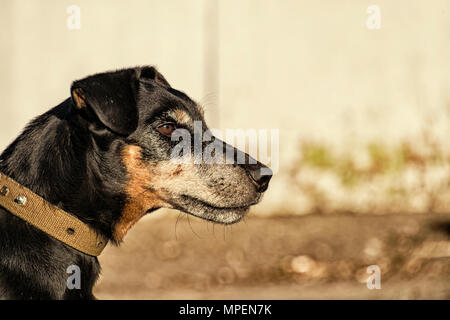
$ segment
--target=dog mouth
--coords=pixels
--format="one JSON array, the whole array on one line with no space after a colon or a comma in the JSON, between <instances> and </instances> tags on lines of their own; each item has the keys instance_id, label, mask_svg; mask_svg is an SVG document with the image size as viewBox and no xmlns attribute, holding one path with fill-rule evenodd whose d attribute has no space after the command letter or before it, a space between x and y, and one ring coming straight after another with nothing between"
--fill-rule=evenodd
<instances>
[{"instance_id":1,"label":"dog mouth","mask_svg":"<svg viewBox=\"0 0 450 320\"><path fill-rule=\"evenodd\" d=\"M219 206L209 203L197 198L186 195L182 195L178 200L177 203L172 203L172 206L176 209L189 214L200 218L209 221L222 224L231 224L239 222L248 212L251 206L257 204L262 196L258 196L253 202L244 205L234 206Z\"/></svg>"}]
</instances>

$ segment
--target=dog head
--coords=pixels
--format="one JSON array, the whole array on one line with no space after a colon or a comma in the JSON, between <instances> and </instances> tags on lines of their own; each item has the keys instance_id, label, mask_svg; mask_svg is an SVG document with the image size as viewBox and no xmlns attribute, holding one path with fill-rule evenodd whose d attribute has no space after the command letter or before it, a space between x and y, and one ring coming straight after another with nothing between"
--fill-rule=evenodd
<instances>
[{"instance_id":1,"label":"dog head","mask_svg":"<svg viewBox=\"0 0 450 320\"><path fill-rule=\"evenodd\" d=\"M103 174L110 175L107 183L120 185L125 194L125 199L121 213L114 225L114 239L121 240L131 226L147 213L162 207L173 208L204 219L223 224L230 224L239 221L248 211L251 206L259 202L270 181L272 175L270 169L241 151L212 136L204 120L202 108L185 94L171 87L162 75L154 67L139 67L94 75L73 83L71 90L73 106L89 123L89 128L98 146L95 151L101 159L111 159L103 162ZM112 179L110 173L118 166L122 168L125 176L119 179L116 174ZM102 139L105 135L114 139Z\"/></svg>"}]
</instances>

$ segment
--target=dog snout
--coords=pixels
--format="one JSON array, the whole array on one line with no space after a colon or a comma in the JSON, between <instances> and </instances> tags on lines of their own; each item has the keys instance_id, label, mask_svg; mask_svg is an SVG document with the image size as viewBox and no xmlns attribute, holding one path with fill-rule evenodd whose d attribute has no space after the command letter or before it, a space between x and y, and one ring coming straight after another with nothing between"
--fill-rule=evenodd
<instances>
[{"instance_id":1,"label":"dog snout","mask_svg":"<svg viewBox=\"0 0 450 320\"><path fill-rule=\"evenodd\" d=\"M247 175L250 179L252 183L256 186L258 192L262 193L266 191L273 174L272 170L252 157L248 154L228 144L218 140L222 143L224 143L226 152L227 160L237 164L244 169Z\"/></svg>"}]
</instances>

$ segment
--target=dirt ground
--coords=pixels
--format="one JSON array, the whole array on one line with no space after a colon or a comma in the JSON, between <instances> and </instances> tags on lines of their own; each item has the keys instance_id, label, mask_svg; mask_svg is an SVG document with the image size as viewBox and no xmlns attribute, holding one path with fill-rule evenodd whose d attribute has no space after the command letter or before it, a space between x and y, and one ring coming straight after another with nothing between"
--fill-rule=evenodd
<instances>
[{"instance_id":1,"label":"dirt ground","mask_svg":"<svg viewBox=\"0 0 450 320\"><path fill-rule=\"evenodd\" d=\"M173 212L158 213L139 222L128 235L120 247L108 246L100 257L103 271L95 290L98 299L450 299L450 215L399 215L375 216L342 214L336 215L311 215L299 217L281 217L261 218L251 217L236 225L224 227ZM372 275L366 271L369 265L378 265L381 271L381 289L368 289L366 279Z\"/></svg>"}]
</instances>

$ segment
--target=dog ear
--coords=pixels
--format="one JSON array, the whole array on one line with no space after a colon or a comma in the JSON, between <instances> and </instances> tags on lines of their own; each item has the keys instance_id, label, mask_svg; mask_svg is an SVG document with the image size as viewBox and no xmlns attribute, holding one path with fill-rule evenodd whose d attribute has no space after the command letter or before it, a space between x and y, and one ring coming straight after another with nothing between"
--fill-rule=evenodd
<instances>
[{"instance_id":1,"label":"dog ear","mask_svg":"<svg viewBox=\"0 0 450 320\"><path fill-rule=\"evenodd\" d=\"M74 106L79 110L88 109L92 110L100 121L108 128L112 131L121 135L128 135L136 130L138 123L137 96L138 86L138 82L135 69L127 69L114 72L98 74L74 82L71 87L71 95Z\"/></svg>"},{"instance_id":2,"label":"dog ear","mask_svg":"<svg viewBox=\"0 0 450 320\"><path fill-rule=\"evenodd\" d=\"M138 73L138 77L141 81L144 80L153 80L162 86L167 88L171 88L170 84L168 82L161 73L158 72L156 68L152 67L143 67L139 69Z\"/></svg>"}]
</instances>

